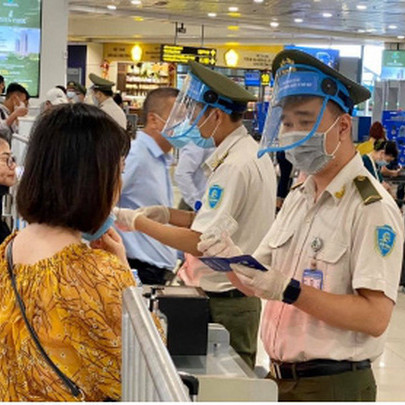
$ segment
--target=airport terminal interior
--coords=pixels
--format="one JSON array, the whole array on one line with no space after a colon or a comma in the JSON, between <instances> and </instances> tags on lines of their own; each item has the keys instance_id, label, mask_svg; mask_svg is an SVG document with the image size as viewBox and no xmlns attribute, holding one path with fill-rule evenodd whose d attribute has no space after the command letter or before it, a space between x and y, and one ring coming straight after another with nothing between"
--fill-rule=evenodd
<instances>
[{"instance_id":1,"label":"airport terminal interior","mask_svg":"<svg viewBox=\"0 0 405 405\"><path fill-rule=\"evenodd\" d=\"M405 200L405 2L401 0L0 0L0 239L0 305L0 358L0 401L38 401L236 401L405 401L405 268L403 260ZM88 283L83 281L84 268L72 262L99 249L90 259L101 272L90 270ZM101 207L79 208L83 189L99 197ZM103 163L98 177L84 167ZM104 212L93 222L87 218L99 210ZM106 189L97 194L97 181ZM70 131L71 139L62 139Z\"/></svg>"}]
</instances>

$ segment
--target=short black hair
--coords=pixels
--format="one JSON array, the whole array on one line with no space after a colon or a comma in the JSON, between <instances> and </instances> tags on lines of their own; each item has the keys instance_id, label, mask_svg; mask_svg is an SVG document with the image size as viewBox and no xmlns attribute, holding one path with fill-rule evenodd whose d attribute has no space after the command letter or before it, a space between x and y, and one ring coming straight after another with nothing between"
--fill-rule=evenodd
<instances>
[{"instance_id":1,"label":"short black hair","mask_svg":"<svg viewBox=\"0 0 405 405\"><path fill-rule=\"evenodd\" d=\"M166 105L167 98L176 98L179 92L179 90L175 88L171 87L162 87L153 90L148 93L143 104L143 113L144 123L147 124L147 117L149 113L153 112L157 114L161 114L162 110L164 110Z\"/></svg>"},{"instance_id":2,"label":"short black hair","mask_svg":"<svg viewBox=\"0 0 405 405\"><path fill-rule=\"evenodd\" d=\"M227 115L229 115L231 122L236 123L242 120L243 120L244 114L244 112L236 112L234 111ZM204 112L205 116L209 116L213 109L217 108L216 107L208 106L206 109L205 114ZM203 108L203 105L202 106Z\"/></svg>"},{"instance_id":3,"label":"short black hair","mask_svg":"<svg viewBox=\"0 0 405 405\"><path fill-rule=\"evenodd\" d=\"M106 96L109 97L113 97L113 91L111 90L103 90L96 88L94 88L93 91L97 91L102 93Z\"/></svg>"},{"instance_id":4,"label":"short black hair","mask_svg":"<svg viewBox=\"0 0 405 405\"><path fill-rule=\"evenodd\" d=\"M392 159L397 159L399 152L398 153L398 148L395 141L387 141L385 142L384 153L388 156L390 156L394 158Z\"/></svg>"},{"instance_id":5,"label":"short black hair","mask_svg":"<svg viewBox=\"0 0 405 405\"><path fill-rule=\"evenodd\" d=\"M10 83L7 87L6 94L6 99L10 97L13 93L21 93L26 95L27 100L29 100L30 96L27 90L21 85L17 83L13 82L14 83Z\"/></svg>"},{"instance_id":6,"label":"short black hair","mask_svg":"<svg viewBox=\"0 0 405 405\"><path fill-rule=\"evenodd\" d=\"M1 74L0 77L0 84L4 83L4 78Z\"/></svg>"},{"instance_id":7,"label":"short black hair","mask_svg":"<svg viewBox=\"0 0 405 405\"><path fill-rule=\"evenodd\" d=\"M115 102L117 104L121 106L123 104L123 100L121 94L117 93L116 93L113 98L113 99Z\"/></svg>"},{"instance_id":8,"label":"short black hair","mask_svg":"<svg viewBox=\"0 0 405 405\"><path fill-rule=\"evenodd\" d=\"M26 156L24 170L17 194L17 205L19 213L29 223L37 223L63 227L85 232L94 233L101 226L108 216L120 192L121 162L129 149L129 139L125 132L115 121L99 108L81 103L58 105L40 115L33 127Z\"/></svg>"}]
</instances>

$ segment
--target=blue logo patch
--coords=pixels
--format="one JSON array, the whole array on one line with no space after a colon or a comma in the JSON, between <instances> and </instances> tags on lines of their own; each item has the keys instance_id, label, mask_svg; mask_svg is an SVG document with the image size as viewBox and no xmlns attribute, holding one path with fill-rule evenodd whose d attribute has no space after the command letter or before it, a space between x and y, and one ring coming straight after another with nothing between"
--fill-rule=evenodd
<instances>
[{"instance_id":1,"label":"blue logo patch","mask_svg":"<svg viewBox=\"0 0 405 405\"><path fill-rule=\"evenodd\" d=\"M388 225L385 225L380 227L376 227L376 246L379 253L384 257L390 254L394 246L396 237L396 233L393 231L392 227Z\"/></svg>"},{"instance_id":2,"label":"blue logo patch","mask_svg":"<svg viewBox=\"0 0 405 405\"><path fill-rule=\"evenodd\" d=\"M224 193L224 189L218 185L214 185L209 189L208 194L208 201L209 207L213 209L218 207L221 201L222 197Z\"/></svg>"}]
</instances>

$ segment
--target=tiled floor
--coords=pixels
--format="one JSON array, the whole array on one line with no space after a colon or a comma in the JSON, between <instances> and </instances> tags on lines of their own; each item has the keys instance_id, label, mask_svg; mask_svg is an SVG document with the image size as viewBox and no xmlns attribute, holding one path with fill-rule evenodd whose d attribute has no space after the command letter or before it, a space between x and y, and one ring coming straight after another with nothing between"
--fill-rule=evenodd
<instances>
[{"instance_id":1,"label":"tiled floor","mask_svg":"<svg viewBox=\"0 0 405 405\"><path fill-rule=\"evenodd\" d=\"M397 303L395 307L389 328L387 341L385 347L384 353L378 359L373 362L373 368L378 388L377 397L377 401L405 401L405 294L399 291ZM257 364L268 369L268 360L261 344L259 345Z\"/></svg>"}]
</instances>

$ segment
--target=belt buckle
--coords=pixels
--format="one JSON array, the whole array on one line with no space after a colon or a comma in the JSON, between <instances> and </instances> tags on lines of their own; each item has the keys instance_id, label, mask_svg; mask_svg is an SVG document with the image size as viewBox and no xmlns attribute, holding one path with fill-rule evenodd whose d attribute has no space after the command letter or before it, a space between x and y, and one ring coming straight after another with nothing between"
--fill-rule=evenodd
<instances>
[{"instance_id":1,"label":"belt buckle","mask_svg":"<svg viewBox=\"0 0 405 405\"><path fill-rule=\"evenodd\" d=\"M280 368L279 364L276 363L272 361L270 363L270 372L273 378L278 379L282 379L281 369Z\"/></svg>"}]
</instances>

